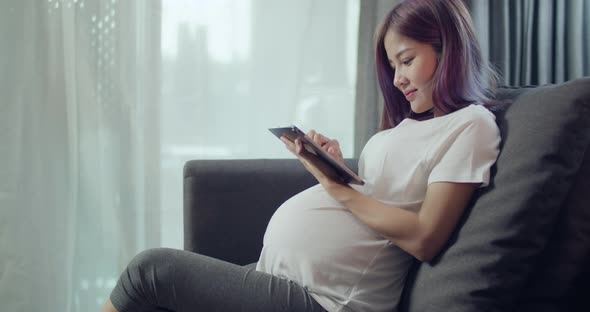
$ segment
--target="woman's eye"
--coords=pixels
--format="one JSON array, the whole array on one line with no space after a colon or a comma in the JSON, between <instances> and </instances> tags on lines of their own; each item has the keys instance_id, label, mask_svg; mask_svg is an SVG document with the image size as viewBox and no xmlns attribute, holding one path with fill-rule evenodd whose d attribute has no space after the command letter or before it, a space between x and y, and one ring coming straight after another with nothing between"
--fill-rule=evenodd
<instances>
[{"instance_id":1,"label":"woman's eye","mask_svg":"<svg viewBox=\"0 0 590 312\"><path fill-rule=\"evenodd\" d=\"M413 59L414 58L410 59L409 59L402 62L402 64L406 65L410 65Z\"/></svg>"}]
</instances>

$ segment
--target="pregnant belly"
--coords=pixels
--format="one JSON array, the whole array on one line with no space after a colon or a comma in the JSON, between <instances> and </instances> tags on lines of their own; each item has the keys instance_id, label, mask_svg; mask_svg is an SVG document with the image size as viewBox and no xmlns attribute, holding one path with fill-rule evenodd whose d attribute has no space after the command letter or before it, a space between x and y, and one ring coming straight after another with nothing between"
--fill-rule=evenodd
<instances>
[{"instance_id":1,"label":"pregnant belly","mask_svg":"<svg viewBox=\"0 0 590 312\"><path fill-rule=\"evenodd\" d=\"M276 211L269 223L264 239L264 246L259 263L259 270L298 281L303 285L331 284L332 290L342 293L343 289L338 289L337 285L345 288L349 287L370 262L389 242L377 233L373 231L354 216L349 210L336 201L326 192L320 184L298 194L287 201Z\"/></svg>"},{"instance_id":2,"label":"pregnant belly","mask_svg":"<svg viewBox=\"0 0 590 312\"><path fill-rule=\"evenodd\" d=\"M377 233L373 231L359 220L345 207L335 200L325 191L321 185L317 185L292 197L277 209L270 221L265 234L264 244L275 244L287 245L293 248L313 248L322 249L338 247L345 247L358 241L382 239Z\"/></svg>"}]
</instances>

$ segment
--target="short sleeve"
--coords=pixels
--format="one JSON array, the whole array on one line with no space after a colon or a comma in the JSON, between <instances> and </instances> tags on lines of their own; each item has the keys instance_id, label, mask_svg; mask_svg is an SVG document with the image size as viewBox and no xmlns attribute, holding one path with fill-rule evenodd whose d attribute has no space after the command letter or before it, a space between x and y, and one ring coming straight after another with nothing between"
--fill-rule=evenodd
<instances>
[{"instance_id":1,"label":"short sleeve","mask_svg":"<svg viewBox=\"0 0 590 312\"><path fill-rule=\"evenodd\" d=\"M433 161L433 165L428 180L428 184L436 182L477 183L482 183L481 187L488 186L490 178L490 171L497 158L499 153L500 133L495 121L495 117L490 111L486 111L482 114L476 114L469 120L443 134L443 138L438 146Z\"/></svg>"}]
</instances>

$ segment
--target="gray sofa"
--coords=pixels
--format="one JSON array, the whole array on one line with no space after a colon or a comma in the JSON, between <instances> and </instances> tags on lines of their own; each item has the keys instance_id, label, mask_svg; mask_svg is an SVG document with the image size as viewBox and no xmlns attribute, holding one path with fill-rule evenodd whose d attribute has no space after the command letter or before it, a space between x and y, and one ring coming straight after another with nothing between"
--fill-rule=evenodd
<instances>
[{"instance_id":1,"label":"gray sofa","mask_svg":"<svg viewBox=\"0 0 590 312\"><path fill-rule=\"evenodd\" d=\"M447 245L435 259L428 263L416 262L409 273L402 297L401 311L590 311L590 184L590 78L583 78L560 84L535 87L500 88L496 96L506 103L494 111L503 138L499 158L492 170L492 181L489 187L480 190L475 196ZM250 160L195 160L187 162L184 169L184 235L185 249L239 264L248 264L256 261L262 246L262 238L269 220L276 208L291 196L317 183L296 159L254 159ZM356 171L356 160L348 159L347 164ZM276 144L269 136L269 144Z\"/></svg>"}]
</instances>

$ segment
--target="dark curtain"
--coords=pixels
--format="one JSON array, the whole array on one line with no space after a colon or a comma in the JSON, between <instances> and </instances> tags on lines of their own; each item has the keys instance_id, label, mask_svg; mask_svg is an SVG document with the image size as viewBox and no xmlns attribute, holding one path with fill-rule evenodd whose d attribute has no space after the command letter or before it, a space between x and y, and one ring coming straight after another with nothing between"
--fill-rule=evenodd
<instances>
[{"instance_id":1,"label":"dark curtain","mask_svg":"<svg viewBox=\"0 0 590 312\"><path fill-rule=\"evenodd\" d=\"M355 120L354 157L358 158L364 146L371 136L377 132L381 118L381 112L383 108L383 98L379 89L375 68L375 34L380 23L384 17L397 2L397 0L360 0L359 33L358 39L357 62L357 82L355 103Z\"/></svg>"},{"instance_id":2,"label":"dark curtain","mask_svg":"<svg viewBox=\"0 0 590 312\"><path fill-rule=\"evenodd\" d=\"M576 78L590 75L590 24L588 20L590 16L590 1L584 0L496 0L492 1L476 0L465 0L466 4L471 10L478 37L485 57L490 60L501 76L502 80L500 84L513 86L536 85L562 82Z\"/></svg>"}]
</instances>

